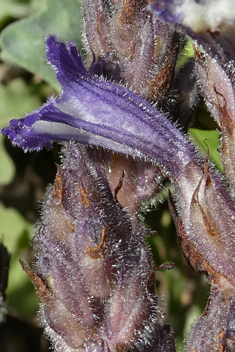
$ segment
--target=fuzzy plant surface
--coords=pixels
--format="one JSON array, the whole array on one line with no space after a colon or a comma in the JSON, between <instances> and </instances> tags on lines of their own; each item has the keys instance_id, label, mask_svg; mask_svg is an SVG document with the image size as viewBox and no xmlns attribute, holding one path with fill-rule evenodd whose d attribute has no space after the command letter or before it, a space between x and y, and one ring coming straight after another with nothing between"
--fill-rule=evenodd
<instances>
[{"instance_id":1,"label":"fuzzy plant surface","mask_svg":"<svg viewBox=\"0 0 235 352\"><path fill-rule=\"evenodd\" d=\"M162 325L163 317L158 305L158 300L154 292L154 274L151 254L143 241L149 232L138 223L133 224L130 217L113 195L108 184L105 174L105 168L90 159L87 149L74 143L70 142L64 150L64 158L61 168L59 165L54 186L49 187L44 201L41 220L37 225L33 242L37 252L37 259L35 265L36 273L32 272L22 263L23 267L34 284L41 299L40 319L46 333L51 339L56 351L76 351L82 348L88 351L100 351L104 349L110 351L146 348L153 345L160 351L174 351L174 342L169 325Z\"/></svg>"},{"instance_id":2,"label":"fuzzy plant surface","mask_svg":"<svg viewBox=\"0 0 235 352\"><path fill-rule=\"evenodd\" d=\"M38 253L34 270L29 269L22 261L22 266L34 284L41 299L40 320L56 351L174 351L173 333L169 326L164 324L163 313L154 289L154 268L149 251L143 242L147 232L138 221L138 209L142 202L157 194L160 180L169 177L174 185L174 194L169 193L169 208L176 226L183 254L195 271L206 274L211 286L210 296L204 314L192 325L184 348L191 352L235 351L235 208L233 200L235 183L234 123L235 119L234 86L235 82L234 41L235 21L234 7L231 1L223 1L222 11L218 1L157 1L133 0L119 1L83 0L84 42L87 52L86 63L73 42L62 43L54 34L47 37L47 59L56 72L63 91L58 98L52 97L44 106L21 119L12 121L1 132L26 151L51 147L54 141L65 142L62 165L58 169L54 186L49 187L44 200L41 218L35 229L34 245ZM221 130L221 152L224 174L220 174L208 160L208 156L202 156L190 141L186 133L199 97L204 97L208 109ZM179 67L181 55L188 36L193 40L194 55ZM120 157L118 168L113 167L112 155L109 151L129 156L129 162ZM126 199L119 199L119 191L125 184L125 174L130 186ZM114 174L118 171L120 180L116 185ZM212 9L220 14L215 19L211 14ZM132 168L139 171L133 175Z\"/></svg>"}]
</instances>

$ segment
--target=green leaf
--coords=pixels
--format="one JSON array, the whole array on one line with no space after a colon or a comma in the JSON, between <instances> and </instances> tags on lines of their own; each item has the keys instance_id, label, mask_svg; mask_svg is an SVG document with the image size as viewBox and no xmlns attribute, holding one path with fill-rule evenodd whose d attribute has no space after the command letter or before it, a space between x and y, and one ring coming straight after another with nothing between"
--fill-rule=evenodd
<instances>
[{"instance_id":1,"label":"green leaf","mask_svg":"<svg viewBox=\"0 0 235 352\"><path fill-rule=\"evenodd\" d=\"M8 17L10 17L19 18L24 16L27 15L28 11L28 6L24 4L20 4L15 1L7 0L1 0L0 22L0 24Z\"/></svg>"},{"instance_id":2,"label":"green leaf","mask_svg":"<svg viewBox=\"0 0 235 352\"><path fill-rule=\"evenodd\" d=\"M46 0L44 4L43 8L40 12L25 19L20 20L7 27L2 33L0 44L2 48L2 59L23 67L31 72L40 76L55 87L58 88L58 84L55 75L52 70L46 62L45 55L45 37L51 34L55 34L63 41L76 41L79 49L81 46L81 6L79 0Z\"/></svg>"},{"instance_id":3,"label":"green leaf","mask_svg":"<svg viewBox=\"0 0 235 352\"><path fill-rule=\"evenodd\" d=\"M32 227L14 208L5 208L0 202L0 238L3 242L11 256L10 265L8 284L6 292L7 296L8 305L16 309L21 314L34 316L38 306L38 300L33 287L24 271L22 269L19 263L19 258L22 258L29 245L29 242L33 235Z\"/></svg>"},{"instance_id":4,"label":"green leaf","mask_svg":"<svg viewBox=\"0 0 235 352\"><path fill-rule=\"evenodd\" d=\"M32 227L18 212L18 211L13 208L5 208L1 202L0 205L0 238L3 238L3 243L7 248L10 254L19 252L19 243L22 243L22 236L27 234L28 237L32 232Z\"/></svg>"},{"instance_id":5,"label":"green leaf","mask_svg":"<svg viewBox=\"0 0 235 352\"><path fill-rule=\"evenodd\" d=\"M199 145L200 148L202 152L207 153L209 150L209 156L210 158L215 164L220 171L223 171L223 169L221 157L218 151L218 150L220 146L220 134L215 130L201 130L193 128L190 128L189 131L190 132L190 136L194 139L196 143L195 144Z\"/></svg>"}]
</instances>

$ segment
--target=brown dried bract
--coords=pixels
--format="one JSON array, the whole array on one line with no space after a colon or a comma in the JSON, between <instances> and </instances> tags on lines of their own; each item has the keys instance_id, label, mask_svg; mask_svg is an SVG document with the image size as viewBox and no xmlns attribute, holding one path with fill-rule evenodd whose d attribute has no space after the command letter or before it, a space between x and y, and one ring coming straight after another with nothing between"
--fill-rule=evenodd
<instances>
[{"instance_id":1,"label":"brown dried bract","mask_svg":"<svg viewBox=\"0 0 235 352\"><path fill-rule=\"evenodd\" d=\"M88 247L86 253L91 257L97 259L103 257L105 253L105 250L104 245L107 239L107 233L108 225L105 225L105 226L102 231L101 235L101 239L99 244L95 247Z\"/></svg>"},{"instance_id":2,"label":"brown dried bract","mask_svg":"<svg viewBox=\"0 0 235 352\"><path fill-rule=\"evenodd\" d=\"M220 333L217 335L217 341L219 350L217 351L222 352L226 351L225 350L224 347L225 346L221 344L221 340L225 339L224 338L224 329L221 329Z\"/></svg>"},{"instance_id":3,"label":"brown dried bract","mask_svg":"<svg viewBox=\"0 0 235 352\"><path fill-rule=\"evenodd\" d=\"M81 195L80 204L82 204L86 209L90 207L91 205L87 195L86 191L82 186L82 182L80 179L79 184L78 190L80 191Z\"/></svg>"},{"instance_id":4,"label":"brown dried bract","mask_svg":"<svg viewBox=\"0 0 235 352\"><path fill-rule=\"evenodd\" d=\"M164 98L168 89L169 89L173 79L173 72L175 68L177 56L179 50L179 46L175 46L170 56L154 78L155 79L152 79L149 85L149 90L147 98L147 100L151 102L153 101L157 101L159 106L159 104Z\"/></svg>"},{"instance_id":5,"label":"brown dried bract","mask_svg":"<svg viewBox=\"0 0 235 352\"><path fill-rule=\"evenodd\" d=\"M60 206L62 205L63 191L63 174L62 170L59 165L60 164L56 164L57 169L56 180L55 178L54 189L54 195L58 200L57 205Z\"/></svg>"},{"instance_id":6,"label":"brown dried bract","mask_svg":"<svg viewBox=\"0 0 235 352\"><path fill-rule=\"evenodd\" d=\"M123 185L123 180L125 175L124 170L123 168L122 173L122 174L119 180L119 182L117 186L114 190L114 198L117 202L118 201L117 196L118 193L121 189Z\"/></svg>"},{"instance_id":7,"label":"brown dried bract","mask_svg":"<svg viewBox=\"0 0 235 352\"><path fill-rule=\"evenodd\" d=\"M184 228L182 221L179 216L174 202L171 193L169 192L168 202L170 211L177 230L177 232L180 242L183 253L187 261L192 267L195 271L203 273L207 276L208 276L212 279L216 279L217 278L219 274L207 263L203 257L197 250L196 246L187 238L185 229Z\"/></svg>"},{"instance_id":8,"label":"brown dried bract","mask_svg":"<svg viewBox=\"0 0 235 352\"><path fill-rule=\"evenodd\" d=\"M25 262L21 259L19 259L19 261L23 270L24 270L35 287L36 290L41 299L44 300L48 301L53 298L53 293L52 291L44 281L35 273L28 268Z\"/></svg>"},{"instance_id":9,"label":"brown dried bract","mask_svg":"<svg viewBox=\"0 0 235 352\"><path fill-rule=\"evenodd\" d=\"M202 182L204 178L206 178L205 187L208 187L211 183L211 181L209 173L209 170L208 153L206 157L205 167L203 175L200 180L200 181L193 194L192 199L192 204L197 205L199 208L202 215L203 221L208 235L214 237L218 236L220 235L219 230L216 229L211 223L206 213L201 205L199 201L199 193Z\"/></svg>"},{"instance_id":10,"label":"brown dried bract","mask_svg":"<svg viewBox=\"0 0 235 352\"><path fill-rule=\"evenodd\" d=\"M134 0L123 0L123 5L121 8L119 20L124 24L131 24L135 23L136 19L136 18L139 14L139 13L144 6L147 6L147 1L145 0L138 1Z\"/></svg>"}]
</instances>

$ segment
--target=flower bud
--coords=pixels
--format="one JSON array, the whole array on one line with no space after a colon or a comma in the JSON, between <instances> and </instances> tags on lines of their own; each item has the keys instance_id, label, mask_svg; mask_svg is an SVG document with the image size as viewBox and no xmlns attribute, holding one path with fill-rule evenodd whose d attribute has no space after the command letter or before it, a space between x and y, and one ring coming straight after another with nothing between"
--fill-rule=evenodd
<instances>
[{"instance_id":1,"label":"flower bud","mask_svg":"<svg viewBox=\"0 0 235 352\"><path fill-rule=\"evenodd\" d=\"M130 218L110 190L105 174L105 169L91 159L85 147L80 147L71 141L64 150L64 158L62 166L58 166L55 184L48 188L43 205L41 220L36 227L36 235L33 241L37 251L37 259L35 265L36 273L30 270L22 263L24 269L34 284L41 299L40 319L46 333L53 343L55 349L59 351L74 351L79 349L89 351L116 351L121 349L127 351L132 348L148 349L150 345L162 345L163 341L169 340L169 351L174 351L174 346L170 330L166 337L160 334L162 321L162 317L154 291L150 289L149 281L152 277L153 270L151 256L143 241L148 232L137 221L133 223Z\"/></svg>"},{"instance_id":2,"label":"flower bud","mask_svg":"<svg viewBox=\"0 0 235 352\"><path fill-rule=\"evenodd\" d=\"M109 79L124 83L133 88L133 91L150 102L156 103L158 107L165 109L166 105L163 102L170 90L173 81L176 62L178 55L184 44L184 40L183 35L177 33L171 25L160 22L155 14L151 13L148 9L146 0L108 1L110 2L83 0L84 30L85 45L91 61L93 60L92 69L94 73L105 76Z\"/></svg>"}]
</instances>

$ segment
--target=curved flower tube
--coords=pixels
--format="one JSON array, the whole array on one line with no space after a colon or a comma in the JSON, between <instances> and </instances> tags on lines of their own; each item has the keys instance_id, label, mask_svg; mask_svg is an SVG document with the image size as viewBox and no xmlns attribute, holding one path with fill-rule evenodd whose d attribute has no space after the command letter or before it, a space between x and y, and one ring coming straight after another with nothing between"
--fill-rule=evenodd
<instances>
[{"instance_id":1,"label":"curved flower tube","mask_svg":"<svg viewBox=\"0 0 235 352\"><path fill-rule=\"evenodd\" d=\"M194 149L179 130L157 110L144 100L124 87L104 80L93 75L86 71L82 64L81 56L77 51L74 43L63 44L54 36L50 36L47 40L47 58L57 71L57 76L64 92L59 99L52 98L40 109L20 120L12 120L9 127L3 128L2 133L6 135L17 145L26 150L39 150L45 147L50 147L53 141L67 141L72 139L80 143L97 145L114 151L146 159L165 166L167 171L173 178L177 176L184 165L188 164L195 153Z\"/></svg>"}]
</instances>

